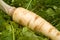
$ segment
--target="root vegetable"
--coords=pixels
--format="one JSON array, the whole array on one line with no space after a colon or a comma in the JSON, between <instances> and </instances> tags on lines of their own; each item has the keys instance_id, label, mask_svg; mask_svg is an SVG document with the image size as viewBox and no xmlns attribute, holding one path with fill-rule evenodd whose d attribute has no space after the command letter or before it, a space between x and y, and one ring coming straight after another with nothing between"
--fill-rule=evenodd
<instances>
[{"instance_id":1,"label":"root vegetable","mask_svg":"<svg viewBox=\"0 0 60 40\"><path fill-rule=\"evenodd\" d=\"M60 40L60 33L57 29L44 19L36 14L30 11L28 11L28 10L21 7L18 8L12 7L8 5L1 0L0 1L0 5L2 6L0 6L2 10L6 12L8 15L12 16L12 19L16 22L22 25L26 26L32 30L39 32L40 32L46 36L52 39L53 40Z\"/></svg>"},{"instance_id":2,"label":"root vegetable","mask_svg":"<svg viewBox=\"0 0 60 40\"><path fill-rule=\"evenodd\" d=\"M17 8L14 12L12 17L14 17L12 19L16 22L22 25L26 26L31 29L35 31L43 33L46 37L47 36L53 40L60 40L60 32L53 26L41 17L32 12L20 7L21 8Z\"/></svg>"}]
</instances>

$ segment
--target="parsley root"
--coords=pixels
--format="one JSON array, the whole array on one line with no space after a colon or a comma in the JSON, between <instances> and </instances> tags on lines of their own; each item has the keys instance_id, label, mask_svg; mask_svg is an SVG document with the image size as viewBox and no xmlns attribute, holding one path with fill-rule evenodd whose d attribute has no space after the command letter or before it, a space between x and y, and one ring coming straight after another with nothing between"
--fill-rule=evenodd
<instances>
[{"instance_id":1,"label":"parsley root","mask_svg":"<svg viewBox=\"0 0 60 40\"><path fill-rule=\"evenodd\" d=\"M46 36L52 39L53 40L60 40L60 32L53 26L48 22L41 17L30 11L28 11L28 10L21 7L18 8L12 7L8 5L1 0L0 1L0 8L9 15L13 17L11 18L16 22L22 25L26 26L32 30L39 32L40 32Z\"/></svg>"}]
</instances>

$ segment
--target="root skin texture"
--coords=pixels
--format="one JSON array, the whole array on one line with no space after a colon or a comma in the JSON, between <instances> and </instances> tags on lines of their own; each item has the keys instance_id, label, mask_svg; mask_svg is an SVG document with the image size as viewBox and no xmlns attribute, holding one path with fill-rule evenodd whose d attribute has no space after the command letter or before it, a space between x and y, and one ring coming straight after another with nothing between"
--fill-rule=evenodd
<instances>
[{"instance_id":1,"label":"root skin texture","mask_svg":"<svg viewBox=\"0 0 60 40\"><path fill-rule=\"evenodd\" d=\"M53 26L41 17L30 11L28 11L28 10L21 7L17 8L14 12L12 17L14 17L12 19L16 22L22 25L26 26L31 29L35 31L40 32L46 36L47 36L53 40L60 40L60 32Z\"/></svg>"}]
</instances>

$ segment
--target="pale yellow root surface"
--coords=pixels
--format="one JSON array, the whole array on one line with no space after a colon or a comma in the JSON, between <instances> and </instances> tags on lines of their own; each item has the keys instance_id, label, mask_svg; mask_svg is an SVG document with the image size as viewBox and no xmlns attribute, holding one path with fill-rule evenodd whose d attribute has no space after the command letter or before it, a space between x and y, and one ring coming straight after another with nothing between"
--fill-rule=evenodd
<instances>
[{"instance_id":1,"label":"pale yellow root surface","mask_svg":"<svg viewBox=\"0 0 60 40\"><path fill-rule=\"evenodd\" d=\"M29 28L38 32L40 32L46 36L52 39L53 40L60 40L60 32L53 26L41 17L32 12L20 7L21 8L18 8L14 11L13 16L13 20L18 23L25 26L29 27Z\"/></svg>"}]
</instances>

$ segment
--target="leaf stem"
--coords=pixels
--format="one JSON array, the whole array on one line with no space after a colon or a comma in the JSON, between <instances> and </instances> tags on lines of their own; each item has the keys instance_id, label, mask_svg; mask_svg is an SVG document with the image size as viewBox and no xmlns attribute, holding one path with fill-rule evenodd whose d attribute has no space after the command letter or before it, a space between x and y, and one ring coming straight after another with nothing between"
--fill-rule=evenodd
<instances>
[{"instance_id":1,"label":"leaf stem","mask_svg":"<svg viewBox=\"0 0 60 40\"><path fill-rule=\"evenodd\" d=\"M33 0L29 0L31 1L29 2L26 9L28 9L32 1Z\"/></svg>"},{"instance_id":2,"label":"leaf stem","mask_svg":"<svg viewBox=\"0 0 60 40\"><path fill-rule=\"evenodd\" d=\"M13 40L15 40L15 38L14 29L12 25L12 30L13 36Z\"/></svg>"}]
</instances>

